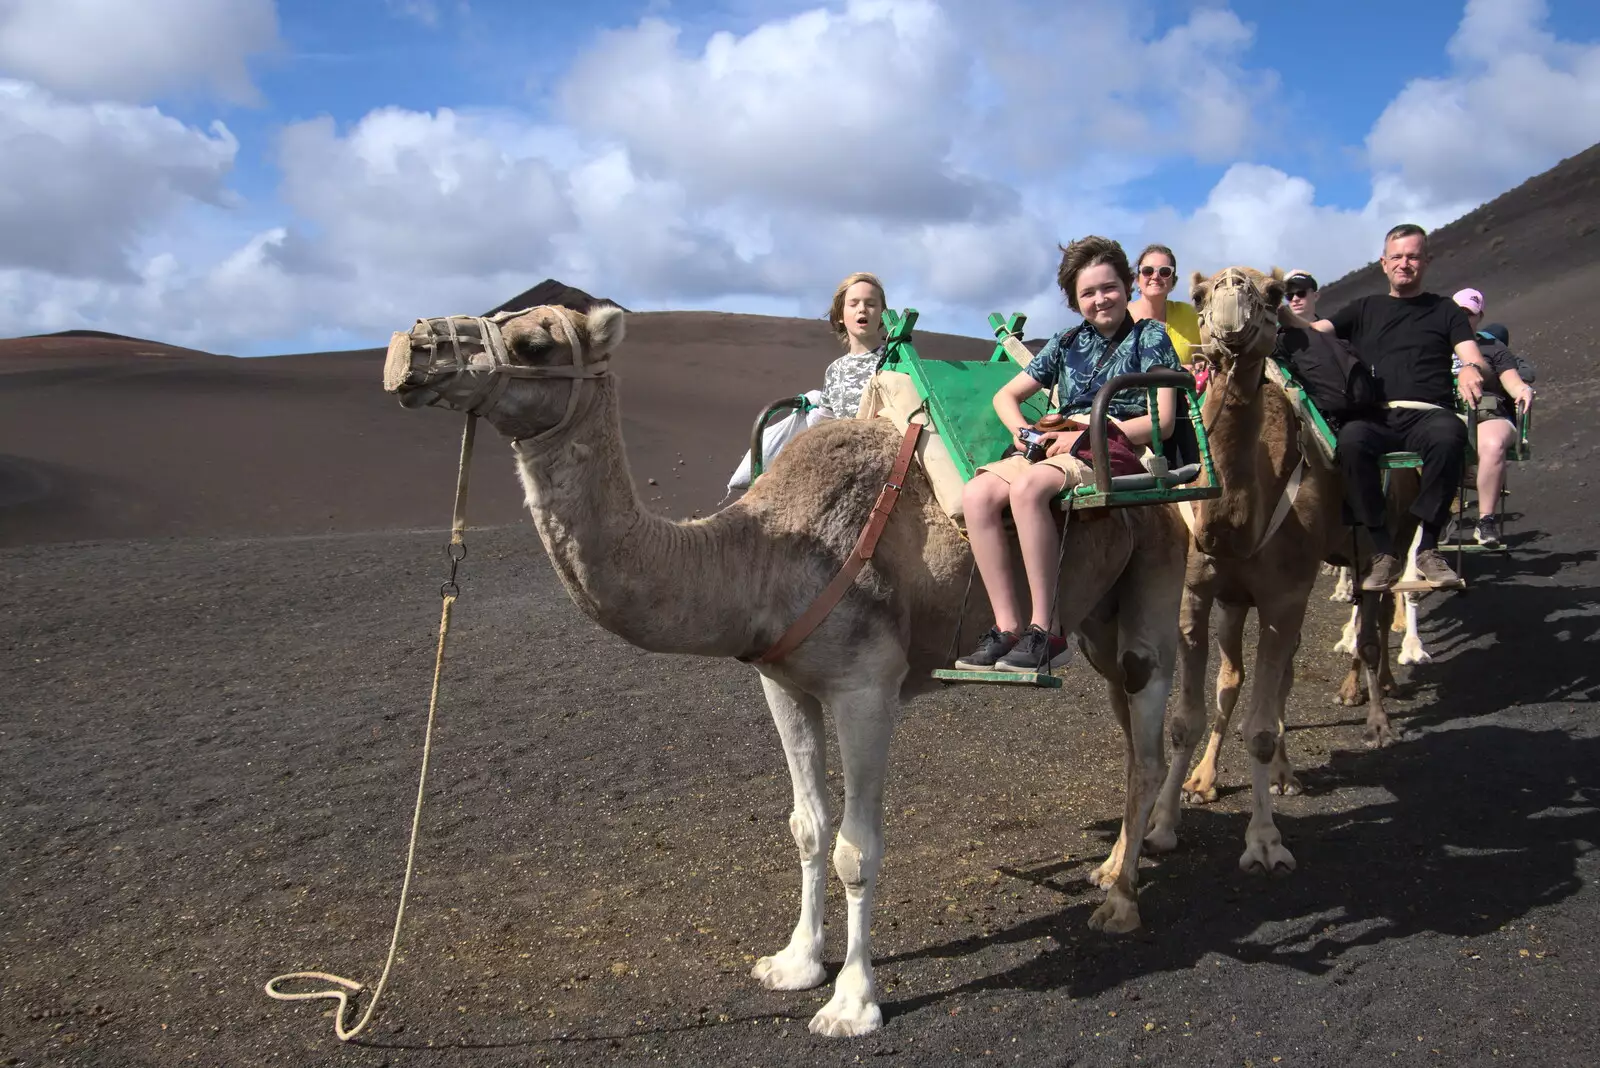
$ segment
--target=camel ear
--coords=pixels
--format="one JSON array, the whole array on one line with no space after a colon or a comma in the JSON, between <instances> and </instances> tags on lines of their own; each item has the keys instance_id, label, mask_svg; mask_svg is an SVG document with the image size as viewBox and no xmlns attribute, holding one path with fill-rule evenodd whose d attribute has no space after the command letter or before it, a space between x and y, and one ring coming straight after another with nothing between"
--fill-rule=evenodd
<instances>
[{"instance_id":1,"label":"camel ear","mask_svg":"<svg viewBox=\"0 0 1600 1068\"><path fill-rule=\"evenodd\" d=\"M1285 297L1286 288L1281 278L1281 272L1275 268L1273 275L1264 280L1263 293L1264 299L1268 308L1275 309L1282 304Z\"/></svg>"},{"instance_id":2,"label":"camel ear","mask_svg":"<svg viewBox=\"0 0 1600 1068\"><path fill-rule=\"evenodd\" d=\"M1273 280L1281 282L1285 277L1283 270L1277 266L1273 266L1270 271L1268 276Z\"/></svg>"},{"instance_id":3,"label":"camel ear","mask_svg":"<svg viewBox=\"0 0 1600 1068\"><path fill-rule=\"evenodd\" d=\"M595 307L587 314L587 325L590 343L590 350L597 356L612 351L623 341L625 334L625 314L620 307L607 304Z\"/></svg>"},{"instance_id":4,"label":"camel ear","mask_svg":"<svg viewBox=\"0 0 1600 1068\"><path fill-rule=\"evenodd\" d=\"M1203 305L1207 291L1206 276L1197 270L1191 274L1191 301L1198 310Z\"/></svg>"}]
</instances>

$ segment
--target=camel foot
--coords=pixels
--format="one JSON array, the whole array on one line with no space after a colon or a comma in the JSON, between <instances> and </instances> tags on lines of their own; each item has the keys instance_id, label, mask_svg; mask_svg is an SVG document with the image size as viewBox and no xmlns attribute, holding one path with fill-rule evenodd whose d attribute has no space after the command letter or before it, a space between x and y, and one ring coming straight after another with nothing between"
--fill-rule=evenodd
<instances>
[{"instance_id":1,"label":"camel foot","mask_svg":"<svg viewBox=\"0 0 1600 1068\"><path fill-rule=\"evenodd\" d=\"M1161 826L1152 826L1143 841L1144 851L1155 854L1172 852L1177 847L1178 839L1175 827L1163 825Z\"/></svg>"},{"instance_id":2,"label":"camel foot","mask_svg":"<svg viewBox=\"0 0 1600 1068\"><path fill-rule=\"evenodd\" d=\"M882 1028L882 1016L878 1005L873 1001L863 999L858 996L840 991L810 1020L809 1029L812 1033L829 1037L853 1037L868 1034Z\"/></svg>"},{"instance_id":3,"label":"camel foot","mask_svg":"<svg viewBox=\"0 0 1600 1068\"><path fill-rule=\"evenodd\" d=\"M1204 776L1197 772L1184 783L1182 788L1185 802L1193 804L1208 804L1216 801L1219 795L1215 783L1214 776Z\"/></svg>"},{"instance_id":4,"label":"camel foot","mask_svg":"<svg viewBox=\"0 0 1600 1068\"><path fill-rule=\"evenodd\" d=\"M1433 659L1429 653L1419 645L1413 649L1403 645L1398 657L1398 661L1402 666L1432 663Z\"/></svg>"},{"instance_id":5,"label":"camel foot","mask_svg":"<svg viewBox=\"0 0 1600 1068\"><path fill-rule=\"evenodd\" d=\"M1297 796L1303 792L1303 786L1292 770L1282 771L1276 771L1271 772L1271 780L1269 784L1269 793L1275 796Z\"/></svg>"},{"instance_id":6,"label":"camel foot","mask_svg":"<svg viewBox=\"0 0 1600 1068\"><path fill-rule=\"evenodd\" d=\"M1378 723L1368 723L1365 727L1363 733L1363 740L1369 748L1383 748L1401 739L1402 733L1400 728L1386 720Z\"/></svg>"},{"instance_id":7,"label":"camel foot","mask_svg":"<svg viewBox=\"0 0 1600 1068\"><path fill-rule=\"evenodd\" d=\"M761 982L764 988L771 990L801 990L814 988L822 984L827 977L821 960L794 950L792 946L774 955L760 958L750 972L751 977Z\"/></svg>"},{"instance_id":8,"label":"camel foot","mask_svg":"<svg viewBox=\"0 0 1600 1068\"><path fill-rule=\"evenodd\" d=\"M1335 699L1335 703L1344 707L1358 707L1367 704L1367 694L1364 686L1352 675L1347 678L1340 688Z\"/></svg>"},{"instance_id":9,"label":"camel foot","mask_svg":"<svg viewBox=\"0 0 1600 1068\"><path fill-rule=\"evenodd\" d=\"M1287 876L1295 870L1296 864L1293 854L1282 845L1275 831L1270 838L1264 837L1254 841L1247 841L1247 847L1240 857L1239 863L1241 870L1250 875L1271 875L1277 877Z\"/></svg>"},{"instance_id":10,"label":"camel foot","mask_svg":"<svg viewBox=\"0 0 1600 1068\"><path fill-rule=\"evenodd\" d=\"M1137 929L1142 925L1136 901L1131 897L1114 893L1091 916L1089 923L1090 929L1111 934L1127 933Z\"/></svg>"},{"instance_id":11,"label":"camel foot","mask_svg":"<svg viewBox=\"0 0 1600 1068\"><path fill-rule=\"evenodd\" d=\"M1086 877L1086 881L1092 886L1098 889L1109 890L1115 883L1120 867L1119 857L1114 853Z\"/></svg>"}]
</instances>

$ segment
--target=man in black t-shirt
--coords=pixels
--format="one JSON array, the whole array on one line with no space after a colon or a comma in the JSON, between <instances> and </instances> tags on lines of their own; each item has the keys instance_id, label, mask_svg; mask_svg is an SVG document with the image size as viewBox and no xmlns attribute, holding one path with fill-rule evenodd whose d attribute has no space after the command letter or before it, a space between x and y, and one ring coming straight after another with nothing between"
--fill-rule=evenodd
<instances>
[{"instance_id":1,"label":"man in black t-shirt","mask_svg":"<svg viewBox=\"0 0 1600 1068\"><path fill-rule=\"evenodd\" d=\"M1415 451L1422 457L1421 491L1410 509L1423 527L1416 566L1433 588L1460 588L1464 585L1436 547L1465 463L1466 429L1453 410L1452 353L1461 358L1460 393L1469 406L1477 403L1488 370L1464 311L1451 299L1423 291L1423 277L1429 260L1426 231L1407 223L1386 234L1382 265L1390 284L1389 294L1364 297L1343 307L1330 318L1306 324L1291 312L1279 319L1291 326L1309 326L1347 340L1373 372L1384 411L1376 417L1350 420L1339 429L1337 455L1344 477L1347 502L1356 522L1369 529L1375 551L1361 589L1385 592L1393 587L1405 570L1387 526L1380 463L1386 451Z\"/></svg>"}]
</instances>

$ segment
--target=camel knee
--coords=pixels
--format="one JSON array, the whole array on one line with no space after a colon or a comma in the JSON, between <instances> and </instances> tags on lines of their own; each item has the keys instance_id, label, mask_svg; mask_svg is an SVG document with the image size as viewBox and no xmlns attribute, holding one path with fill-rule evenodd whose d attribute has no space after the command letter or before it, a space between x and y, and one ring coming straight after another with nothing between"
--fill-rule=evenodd
<instances>
[{"instance_id":1,"label":"camel knee","mask_svg":"<svg viewBox=\"0 0 1600 1068\"><path fill-rule=\"evenodd\" d=\"M1122 685L1125 692L1131 695L1141 692L1148 684L1154 673L1155 664L1153 659L1146 654L1129 651L1122 653L1120 662L1122 677Z\"/></svg>"},{"instance_id":2,"label":"camel knee","mask_svg":"<svg viewBox=\"0 0 1600 1068\"><path fill-rule=\"evenodd\" d=\"M836 873L847 890L859 890L864 888L869 880L875 876L878 859L872 852L864 851L841 834L837 839L833 853L833 861Z\"/></svg>"},{"instance_id":3,"label":"camel knee","mask_svg":"<svg viewBox=\"0 0 1600 1068\"><path fill-rule=\"evenodd\" d=\"M1251 734L1248 740L1248 748L1252 755L1258 762L1266 764L1272 761L1277 751L1278 745L1277 732L1268 730L1261 730Z\"/></svg>"},{"instance_id":4,"label":"camel knee","mask_svg":"<svg viewBox=\"0 0 1600 1068\"><path fill-rule=\"evenodd\" d=\"M815 859L822 851L822 829L812 812L797 807L790 815L789 824L791 833L803 860Z\"/></svg>"},{"instance_id":5,"label":"camel knee","mask_svg":"<svg viewBox=\"0 0 1600 1068\"><path fill-rule=\"evenodd\" d=\"M1180 715L1172 718L1168 728L1168 738L1170 747L1174 750L1183 751L1198 743L1198 734L1193 731L1187 716Z\"/></svg>"}]
</instances>

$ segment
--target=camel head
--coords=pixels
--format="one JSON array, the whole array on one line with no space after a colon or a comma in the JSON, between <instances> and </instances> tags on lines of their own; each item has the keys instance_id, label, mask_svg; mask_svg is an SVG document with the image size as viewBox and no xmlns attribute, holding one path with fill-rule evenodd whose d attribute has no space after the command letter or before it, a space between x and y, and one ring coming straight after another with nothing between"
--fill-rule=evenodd
<instances>
[{"instance_id":1,"label":"camel head","mask_svg":"<svg viewBox=\"0 0 1600 1068\"><path fill-rule=\"evenodd\" d=\"M586 314L557 306L543 306L486 317L454 316L418 320L408 333L393 333L385 363L384 388L408 408L437 405L481 415L506 436L519 441L552 434L570 422L586 381L609 376L608 357L624 337L624 312L616 306L600 305Z\"/></svg>"},{"instance_id":2,"label":"camel head","mask_svg":"<svg viewBox=\"0 0 1600 1068\"><path fill-rule=\"evenodd\" d=\"M1191 300L1198 313L1204 358L1225 375L1230 375L1241 360L1259 361L1272 351L1278 326L1278 309L1284 297L1283 272L1275 266L1269 275L1249 267L1230 267L1208 278L1195 271L1191 284Z\"/></svg>"}]
</instances>

